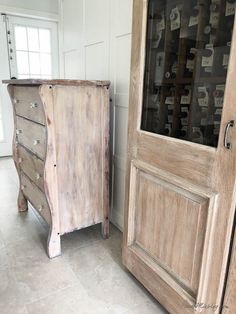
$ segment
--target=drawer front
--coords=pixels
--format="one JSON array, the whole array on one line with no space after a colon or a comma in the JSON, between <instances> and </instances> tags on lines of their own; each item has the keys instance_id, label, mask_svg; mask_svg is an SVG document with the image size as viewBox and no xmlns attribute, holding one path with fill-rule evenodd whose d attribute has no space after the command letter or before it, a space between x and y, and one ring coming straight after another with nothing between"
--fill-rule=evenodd
<instances>
[{"instance_id":1,"label":"drawer front","mask_svg":"<svg viewBox=\"0 0 236 314\"><path fill-rule=\"evenodd\" d=\"M34 153L42 159L45 160L46 152L46 128L43 126L17 116L16 119L16 125L17 141L24 146Z\"/></svg>"},{"instance_id":2,"label":"drawer front","mask_svg":"<svg viewBox=\"0 0 236 314\"><path fill-rule=\"evenodd\" d=\"M50 212L47 201L45 196L34 183L29 180L22 172L21 174L21 188L23 193L40 215L45 219L48 224L50 224L51 220Z\"/></svg>"},{"instance_id":3,"label":"drawer front","mask_svg":"<svg viewBox=\"0 0 236 314\"><path fill-rule=\"evenodd\" d=\"M20 169L39 187L43 192L44 190L44 162L38 158L34 155L33 155L24 148L23 147L19 145L18 148L18 152Z\"/></svg>"},{"instance_id":4,"label":"drawer front","mask_svg":"<svg viewBox=\"0 0 236 314\"><path fill-rule=\"evenodd\" d=\"M45 125L45 116L42 102L39 95L39 87L16 86L14 86L14 87L14 94L13 103L15 107L16 114L41 124Z\"/></svg>"}]
</instances>

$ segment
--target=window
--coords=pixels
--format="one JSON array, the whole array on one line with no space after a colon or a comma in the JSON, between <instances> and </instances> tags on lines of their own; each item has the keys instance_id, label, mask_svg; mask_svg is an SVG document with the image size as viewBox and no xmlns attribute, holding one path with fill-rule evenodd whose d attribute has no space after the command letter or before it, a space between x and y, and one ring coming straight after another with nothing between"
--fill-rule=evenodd
<instances>
[{"instance_id":1,"label":"window","mask_svg":"<svg viewBox=\"0 0 236 314\"><path fill-rule=\"evenodd\" d=\"M26 79L30 78L37 79L50 79L58 77L58 53L57 30L57 24L53 22L43 21L41 20L9 16L7 17L8 41L10 61L11 77L15 77L19 79Z\"/></svg>"},{"instance_id":2,"label":"window","mask_svg":"<svg viewBox=\"0 0 236 314\"><path fill-rule=\"evenodd\" d=\"M37 28L19 26L15 26L14 29L16 52L17 70L18 74L18 78L52 78L51 52L51 37L50 30Z\"/></svg>"}]
</instances>

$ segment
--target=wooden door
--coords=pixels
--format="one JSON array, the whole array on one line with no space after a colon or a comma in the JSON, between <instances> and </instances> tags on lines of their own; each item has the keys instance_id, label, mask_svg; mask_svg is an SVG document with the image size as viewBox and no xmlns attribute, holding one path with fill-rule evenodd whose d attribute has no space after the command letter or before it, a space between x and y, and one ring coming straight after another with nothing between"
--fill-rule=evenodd
<instances>
[{"instance_id":1,"label":"wooden door","mask_svg":"<svg viewBox=\"0 0 236 314\"><path fill-rule=\"evenodd\" d=\"M236 63L236 34L234 29L232 43L231 39L234 23L234 4L222 0L170 0L134 0L129 122L124 241L123 250L123 263L134 275L170 313L192 313L197 311L220 313L235 206L236 144L236 129L233 124L236 119L236 83L235 79Z\"/></svg>"}]
</instances>

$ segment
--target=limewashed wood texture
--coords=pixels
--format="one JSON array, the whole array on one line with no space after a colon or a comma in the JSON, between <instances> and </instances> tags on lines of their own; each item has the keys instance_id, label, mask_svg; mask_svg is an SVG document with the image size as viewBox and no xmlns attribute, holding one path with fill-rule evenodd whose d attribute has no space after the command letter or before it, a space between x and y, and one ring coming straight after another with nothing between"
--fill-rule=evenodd
<instances>
[{"instance_id":1,"label":"limewashed wood texture","mask_svg":"<svg viewBox=\"0 0 236 314\"><path fill-rule=\"evenodd\" d=\"M13 154L20 181L20 188L18 200L19 211L28 210L27 201L29 201L50 226L50 232L48 238L48 254L51 258L61 254L60 235L98 223L102 223L102 232L105 239L109 234L109 82L97 81L77 81L61 80L51 81L29 80L4 81L9 84L8 89L13 103L15 124L15 132L13 144Z\"/></svg>"},{"instance_id":2,"label":"limewashed wood texture","mask_svg":"<svg viewBox=\"0 0 236 314\"><path fill-rule=\"evenodd\" d=\"M220 313L224 292L224 285L232 231L236 199L235 189L236 165L236 129L232 128L229 138L233 145L231 150L227 150L224 146L224 133L227 123L231 120L236 120L236 83L235 78L236 60L235 56L236 46L236 29L234 29L225 95L218 148L213 148L142 131L140 127L143 97L147 17L148 0L134 0L133 15L133 28L129 117L128 146L126 180L125 222L123 252L123 263L132 273L170 313L194 313L203 309L203 313ZM234 294L229 289L227 299L233 299Z\"/></svg>"}]
</instances>

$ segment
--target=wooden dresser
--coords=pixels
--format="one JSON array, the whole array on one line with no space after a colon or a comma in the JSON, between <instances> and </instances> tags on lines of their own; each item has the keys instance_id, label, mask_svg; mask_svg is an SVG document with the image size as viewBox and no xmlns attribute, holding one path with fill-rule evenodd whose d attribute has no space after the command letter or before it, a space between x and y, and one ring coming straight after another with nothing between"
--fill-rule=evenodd
<instances>
[{"instance_id":1,"label":"wooden dresser","mask_svg":"<svg viewBox=\"0 0 236 314\"><path fill-rule=\"evenodd\" d=\"M19 212L28 210L28 200L50 226L47 248L49 257L53 258L61 254L60 236L66 233L102 222L102 234L105 239L109 234L109 81L41 80L12 80L3 82L9 84L8 89L14 109L15 131L13 143L13 152L15 164L19 175L20 185L18 200Z\"/></svg>"}]
</instances>

